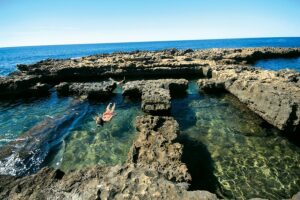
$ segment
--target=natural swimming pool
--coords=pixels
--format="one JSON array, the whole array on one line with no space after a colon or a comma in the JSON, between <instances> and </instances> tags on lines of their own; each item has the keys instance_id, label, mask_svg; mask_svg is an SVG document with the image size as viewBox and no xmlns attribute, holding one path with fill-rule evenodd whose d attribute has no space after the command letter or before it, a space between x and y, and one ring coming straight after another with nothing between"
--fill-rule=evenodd
<instances>
[{"instance_id":1,"label":"natural swimming pool","mask_svg":"<svg viewBox=\"0 0 300 200\"><path fill-rule=\"evenodd\" d=\"M178 122L181 128L181 135L179 140L185 145L183 161L187 163L194 179L193 185L193 189L204 188L213 191L219 190L226 198L245 199L256 197L275 199L290 198L292 194L298 193L300 186L300 148L281 135L279 131L271 126L247 108L234 97L229 94L211 95L199 94L196 88L196 83L190 83L188 96L182 99L177 99L173 101L172 108L172 114Z\"/></svg>"},{"instance_id":2,"label":"natural swimming pool","mask_svg":"<svg viewBox=\"0 0 300 200\"><path fill-rule=\"evenodd\" d=\"M172 116L178 121L181 131L178 141L185 144L183 160L187 165L193 177L192 189L206 189L214 192L218 192L226 198L241 198L258 197L274 199L288 198L300 190L300 148L281 135L279 131L267 124L229 94L211 95L199 94L195 81L190 81L188 92L186 96L172 100ZM122 97L119 87L110 101L117 103L117 115L111 123L106 124L102 127L97 127L93 121L93 117L104 110L108 101L100 101L89 102L87 107L83 107L86 111L83 117L67 132L65 137L52 148L42 165L52 166L67 171L74 169L78 169L97 164L104 165L112 165L124 162L135 135L134 120L136 116L142 114L139 101L134 101ZM0 109L0 122L1 146L15 138L45 118L65 113L69 108L74 98L58 97L54 93L48 98L32 99L10 102L1 102Z\"/></svg>"}]
</instances>

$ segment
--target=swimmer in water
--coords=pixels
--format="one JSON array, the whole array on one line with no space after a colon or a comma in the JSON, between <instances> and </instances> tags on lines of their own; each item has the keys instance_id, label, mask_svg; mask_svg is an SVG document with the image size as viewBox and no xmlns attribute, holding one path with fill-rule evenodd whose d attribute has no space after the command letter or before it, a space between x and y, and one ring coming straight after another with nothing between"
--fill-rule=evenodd
<instances>
[{"instance_id":1,"label":"swimmer in water","mask_svg":"<svg viewBox=\"0 0 300 200\"><path fill-rule=\"evenodd\" d=\"M115 105L116 107L115 103L110 107L112 103L109 103L107 107L106 106L106 111L101 115L96 116L94 119L97 125L99 125L104 126L102 125L106 122L112 121L111 120L115 114Z\"/></svg>"}]
</instances>

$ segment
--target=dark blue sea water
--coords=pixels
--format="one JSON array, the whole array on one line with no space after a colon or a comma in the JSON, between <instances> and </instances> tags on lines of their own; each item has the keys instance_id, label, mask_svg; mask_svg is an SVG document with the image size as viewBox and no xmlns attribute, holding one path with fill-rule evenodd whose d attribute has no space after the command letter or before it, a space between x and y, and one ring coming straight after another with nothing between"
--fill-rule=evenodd
<instances>
[{"instance_id":1,"label":"dark blue sea water","mask_svg":"<svg viewBox=\"0 0 300 200\"><path fill-rule=\"evenodd\" d=\"M295 38L264 38L242 39L229 39L207 40L174 41L154 42L145 42L123 43L97 44L66 45L42 46L18 47L0 48L0 75L6 75L12 72L16 69L16 64L27 64L32 63L49 58L69 58L80 57L94 54L105 53L109 53L121 51L148 50L159 50L169 48L187 49L188 48L198 49L215 48L231 48L254 47L300 47L300 37ZM287 65L283 63L283 67L279 66L273 67L273 63L269 65L267 62L266 68L275 69L286 67ZM298 59L296 67L290 66L293 68L299 70L299 61ZM262 67L263 63L259 63Z\"/></svg>"},{"instance_id":2,"label":"dark blue sea water","mask_svg":"<svg viewBox=\"0 0 300 200\"><path fill-rule=\"evenodd\" d=\"M289 69L293 69L299 71L300 71L300 57L296 58L291 58L287 59L285 58L269 59L261 60L255 63L255 66L267 69L278 70L287 68Z\"/></svg>"}]
</instances>

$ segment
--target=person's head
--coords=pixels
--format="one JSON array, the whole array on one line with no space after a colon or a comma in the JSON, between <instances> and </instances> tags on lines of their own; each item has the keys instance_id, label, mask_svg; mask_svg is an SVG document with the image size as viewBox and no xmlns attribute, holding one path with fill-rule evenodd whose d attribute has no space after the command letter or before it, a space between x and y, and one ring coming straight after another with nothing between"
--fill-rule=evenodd
<instances>
[{"instance_id":1,"label":"person's head","mask_svg":"<svg viewBox=\"0 0 300 200\"><path fill-rule=\"evenodd\" d=\"M102 116L97 116L96 119L96 124L99 125L103 126L105 121L102 119Z\"/></svg>"}]
</instances>

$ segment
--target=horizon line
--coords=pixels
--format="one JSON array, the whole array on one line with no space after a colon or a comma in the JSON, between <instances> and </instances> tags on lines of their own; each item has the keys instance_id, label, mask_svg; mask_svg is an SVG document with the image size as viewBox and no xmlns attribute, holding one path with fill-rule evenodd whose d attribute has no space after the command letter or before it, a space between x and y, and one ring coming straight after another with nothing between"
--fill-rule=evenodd
<instances>
[{"instance_id":1,"label":"horizon line","mask_svg":"<svg viewBox=\"0 0 300 200\"><path fill-rule=\"evenodd\" d=\"M281 38L300 38L300 36L275 36L273 37L263 36L261 37L236 37L220 38L216 38L196 39L184 39L164 40L158 40L138 41L130 41L126 42L124 41L110 42L106 42L80 43L70 43L64 44L60 43L56 44L48 44L32 45L16 46L18 45L8 46L0 46L0 49L7 48L30 47L34 47L53 46L58 46L79 45L106 44L117 44L136 43L148 43L163 42L167 42L186 41L195 41L218 40L230 40L249 39L262 39Z\"/></svg>"}]
</instances>

